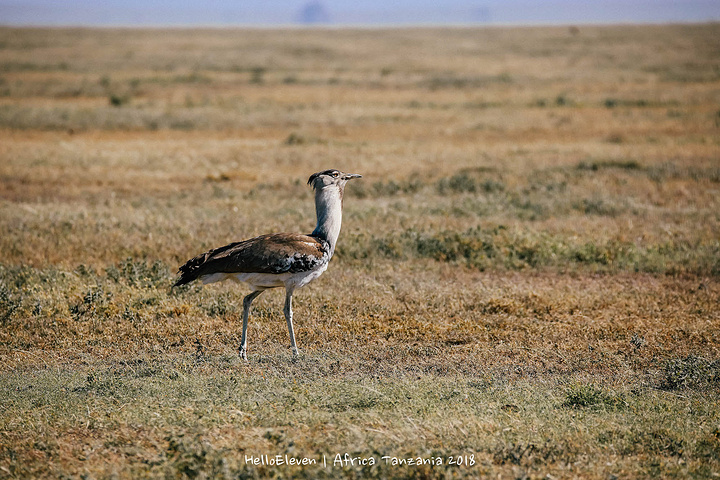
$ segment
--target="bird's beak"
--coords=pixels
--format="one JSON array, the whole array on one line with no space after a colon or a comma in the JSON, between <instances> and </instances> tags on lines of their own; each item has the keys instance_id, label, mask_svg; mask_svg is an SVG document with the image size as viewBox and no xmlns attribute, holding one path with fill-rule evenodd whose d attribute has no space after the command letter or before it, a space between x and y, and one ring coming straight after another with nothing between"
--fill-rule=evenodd
<instances>
[{"instance_id":1,"label":"bird's beak","mask_svg":"<svg viewBox=\"0 0 720 480\"><path fill-rule=\"evenodd\" d=\"M345 174L344 177L344 179L348 180L356 178L362 178L362 175L358 174Z\"/></svg>"}]
</instances>

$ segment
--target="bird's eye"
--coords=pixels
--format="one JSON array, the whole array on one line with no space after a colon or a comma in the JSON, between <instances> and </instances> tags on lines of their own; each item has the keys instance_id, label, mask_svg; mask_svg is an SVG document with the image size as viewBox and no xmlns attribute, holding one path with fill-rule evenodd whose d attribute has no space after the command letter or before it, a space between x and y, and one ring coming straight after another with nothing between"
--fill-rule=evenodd
<instances>
[{"instance_id":1,"label":"bird's eye","mask_svg":"<svg viewBox=\"0 0 720 480\"><path fill-rule=\"evenodd\" d=\"M338 172L333 172L332 175L335 178L337 178L339 174Z\"/></svg>"}]
</instances>

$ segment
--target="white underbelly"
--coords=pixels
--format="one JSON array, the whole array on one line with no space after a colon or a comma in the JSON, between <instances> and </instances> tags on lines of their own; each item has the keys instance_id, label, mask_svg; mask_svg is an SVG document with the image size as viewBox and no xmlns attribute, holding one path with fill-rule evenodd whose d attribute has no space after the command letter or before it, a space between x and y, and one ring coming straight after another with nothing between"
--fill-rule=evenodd
<instances>
[{"instance_id":1,"label":"white underbelly","mask_svg":"<svg viewBox=\"0 0 720 480\"><path fill-rule=\"evenodd\" d=\"M265 273L217 273L201 277L203 284L213 283L228 280L232 280L249 284L255 290L259 290L280 287L284 287L293 290L304 286L316 279L327 269L328 263L324 264L315 269L305 272L273 274Z\"/></svg>"}]
</instances>

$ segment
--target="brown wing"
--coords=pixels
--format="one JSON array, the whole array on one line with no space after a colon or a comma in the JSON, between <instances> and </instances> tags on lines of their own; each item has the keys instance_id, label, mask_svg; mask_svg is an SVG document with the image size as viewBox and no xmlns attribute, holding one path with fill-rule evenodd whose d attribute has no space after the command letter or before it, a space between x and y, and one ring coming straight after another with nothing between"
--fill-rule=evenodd
<instances>
[{"instance_id":1,"label":"brown wing","mask_svg":"<svg viewBox=\"0 0 720 480\"><path fill-rule=\"evenodd\" d=\"M180 279L176 282L176 286L188 283L202 276L217 273L265 273L278 274L287 272L292 273L307 271L326 261L329 250L327 243L315 237L307 235L282 233L276 234L264 235L240 242L233 243L204 253L193 258L179 268Z\"/></svg>"}]
</instances>

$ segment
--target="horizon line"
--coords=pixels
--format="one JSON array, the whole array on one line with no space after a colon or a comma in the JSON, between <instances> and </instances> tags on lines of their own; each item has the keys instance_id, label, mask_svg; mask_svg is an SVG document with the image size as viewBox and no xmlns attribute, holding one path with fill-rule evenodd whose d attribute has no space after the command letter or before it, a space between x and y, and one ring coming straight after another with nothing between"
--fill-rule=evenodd
<instances>
[{"instance_id":1,"label":"horizon line","mask_svg":"<svg viewBox=\"0 0 720 480\"><path fill-rule=\"evenodd\" d=\"M690 20L644 21L640 20L612 21L542 22L407 22L387 23L279 23L275 24L251 23L146 23L36 23L0 23L0 28L27 28L128 29L229 29L235 28L250 29L295 29L300 30L369 29L432 28L479 28L486 27L490 28L547 27L568 27L579 26L594 27L617 26L640 26L707 25L720 23L720 19L708 19L704 20Z\"/></svg>"}]
</instances>

